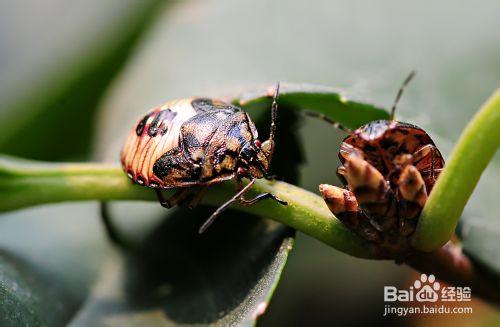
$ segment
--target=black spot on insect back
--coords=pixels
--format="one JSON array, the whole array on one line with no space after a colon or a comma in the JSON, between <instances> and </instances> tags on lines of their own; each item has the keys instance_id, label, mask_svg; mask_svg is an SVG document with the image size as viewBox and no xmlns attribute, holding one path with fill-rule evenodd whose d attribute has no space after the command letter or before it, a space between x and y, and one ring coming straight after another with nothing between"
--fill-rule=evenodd
<instances>
[{"instance_id":1,"label":"black spot on insect back","mask_svg":"<svg viewBox=\"0 0 500 327\"><path fill-rule=\"evenodd\" d=\"M156 114L152 122L149 127L148 132L149 137L154 137L158 135L159 129L162 123L166 120L172 120L176 115L176 113L171 111L170 109L164 109ZM167 132L167 127L165 126L163 130L161 132L162 135Z\"/></svg>"},{"instance_id":2,"label":"black spot on insect back","mask_svg":"<svg viewBox=\"0 0 500 327\"><path fill-rule=\"evenodd\" d=\"M155 116L152 122L149 127L148 131L148 135L151 137L155 137L157 135L159 126L160 125L162 121L161 119L163 112L164 111L159 111Z\"/></svg>"},{"instance_id":3,"label":"black spot on insect back","mask_svg":"<svg viewBox=\"0 0 500 327\"><path fill-rule=\"evenodd\" d=\"M143 132L148 119L153 114L151 113L147 113L139 123L137 126L136 131L137 136L143 135L142 134Z\"/></svg>"}]
</instances>

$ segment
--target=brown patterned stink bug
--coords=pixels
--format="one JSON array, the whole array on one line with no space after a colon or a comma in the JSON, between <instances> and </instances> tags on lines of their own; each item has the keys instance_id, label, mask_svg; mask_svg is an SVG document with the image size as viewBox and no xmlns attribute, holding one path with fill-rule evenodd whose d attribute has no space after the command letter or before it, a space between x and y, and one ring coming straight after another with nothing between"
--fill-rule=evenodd
<instances>
[{"instance_id":1,"label":"brown patterned stink bug","mask_svg":"<svg viewBox=\"0 0 500 327\"><path fill-rule=\"evenodd\" d=\"M373 121L352 131L323 116L319 117L348 133L340 147L339 157L341 164L337 170L337 174L344 185L345 189L325 184L320 185L319 189L329 208L345 225L365 239L376 244L385 254L394 256L409 249L408 239L415 230L421 211L436 180L444 166L444 159L432 140L424 130L416 126L394 120L395 109L405 87L415 75L413 71L404 82L397 95L391 111L390 120L381 120Z\"/></svg>"},{"instance_id":2,"label":"brown patterned stink bug","mask_svg":"<svg viewBox=\"0 0 500 327\"><path fill-rule=\"evenodd\" d=\"M262 143L258 139L258 134L255 126L249 115L238 107L221 101L203 98L180 99L168 102L146 113L135 125L127 138L121 154L121 162L124 170L135 183L155 189L161 205L168 208L183 202L188 202L189 207L195 206L201 199L210 185L236 178L237 193L229 200L217 209L201 227L199 233L203 232L219 214L237 200L241 205L251 205L268 197L284 205L287 203L271 193L263 193L251 199L245 199L245 194L258 178L269 178L268 174L275 146L274 139L276 129L278 85L274 96L271 110L272 118L268 140ZM177 188L179 189L169 200L163 197L161 189ZM196 195L191 197L192 186L202 186ZM243 188L242 178L247 178L251 181Z\"/></svg>"}]
</instances>

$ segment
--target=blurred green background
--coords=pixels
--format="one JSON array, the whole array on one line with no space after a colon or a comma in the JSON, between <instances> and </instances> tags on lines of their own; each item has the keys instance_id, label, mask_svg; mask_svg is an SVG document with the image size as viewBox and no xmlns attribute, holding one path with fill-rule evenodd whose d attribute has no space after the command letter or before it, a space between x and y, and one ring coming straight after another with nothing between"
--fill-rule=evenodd
<instances>
[{"instance_id":1,"label":"blurred green background","mask_svg":"<svg viewBox=\"0 0 500 327\"><path fill-rule=\"evenodd\" d=\"M500 2L494 0L476 1L303 1L225 0L164 2L158 1L79 1L70 3L61 0L35 1L4 2L0 5L0 128L5 134L0 140L0 151L37 159L117 161L121 144L130 127L144 111L169 99L196 95L213 97L231 94L259 85L285 81L323 84L343 88L349 95L389 107L402 81L412 68L418 71L417 77L408 88L398 109L397 118L420 126L427 130L446 157L464 126L500 82ZM387 262L372 262L349 257L299 233L295 246L267 314L260 323L264 326L299 325L312 322L317 326L340 324L420 324L419 320L387 319L381 317L383 285L405 284L415 278L410 269ZM5 214L0 221L0 245L3 250L22 259L23 264L36 266L41 275L60 275L60 294L74 302L75 311L85 299L82 294L93 285L103 264L117 254L105 241L94 203L44 206ZM498 257L498 240L500 233L498 186L500 179L500 159L498 154L485 173L464 214L463 230L468 236L465 245L480 261ZM321 122L305 119L299 127L307 162L301 168L300 185L315 192L319 183L337 183L335 173L338 145L343 135ZM133 233L149 228L151 220L164 212L157 204L134 204L116 205L121 228ZM452 322L467 325L490 318L491 310L480 307L474 315ZM51 118L62 114L66 119L54 127ZM127 30L134 27L146 33L142 37ZM78 129L87 122L95 126L93 130ZM52 139L51 153L43 147ZM493 267L500 270L500 260L494 260ZM142 220L133 219L147 211Z\"/></svg>"}]
</instances>

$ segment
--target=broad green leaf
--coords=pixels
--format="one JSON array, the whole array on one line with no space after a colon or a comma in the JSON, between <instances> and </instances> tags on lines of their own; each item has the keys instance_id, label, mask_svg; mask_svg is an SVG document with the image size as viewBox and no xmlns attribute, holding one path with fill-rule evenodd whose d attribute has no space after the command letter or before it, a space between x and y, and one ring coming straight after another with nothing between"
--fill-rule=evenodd
<instances>
[{"instance_id":1,"label":"broad green leaf","mask_svg":"<svg viewBox=\"0 0 500 327\"><path fill-rule=\"evenodd\" d=\"M74 57L61 59L54 53L53 71L35 71L25 79L24 89L17 89L5 95L0 103L3 117L0 121L0 152L37 159L54 160L73 158L83 159L90 155L96 109L107 88L127 60L137 42L154 20L155 15L165 1L161 0L146 0L139 5L133 3L121 4L99 25L104 27L99 30L90 28L87 36L83 31L79 36L85 46L78 44L85 51L77 53L68 52ZM76 41L72 39L65 42L69 44ZM2 89L3 94L8 90Z\"/></svg>"},{"instance_id":2,"label":"broad green leaf","mask_svg":"<svg viewBox=\"0 0 500 327\"><path fill-rule=\"evenodd\" d=\"M323 114L349 128L356 128L370 121L381 119L388 119L389 116L386 110L378 106L356 100L349 99L340 91L336 89L324 86L305 84L300 84L282 83L280 86L279 104L289 106L296 109L313 111ZM247 110L251 110L255 108L269 108L276 86L270 86L244 93L232 101Z\"/></svg>"},{"instance_id":3,"label":"broad green leaf","mask_svg":"<svg viewBox=\"0 0 500 327\"><path fill-rule=\"evenodd\" d=\"M105 4L93 11L83 5L76 4L70 9L81 18L86 18L87 24L69 39L55 47L43 43L43 49L37 48L37 40L17 40L19 44L27 44L31 58L53 51L53 57L48 58L45 64L34 67L28 65L12 72L16 79L8 80L8 71L2 70L0 81L0 130L0 152L41 159L82 159L90 155L96 109L108 86L126 62L137 42L154 20L155 15L164 1L158 0L148 0L140 3L128 2ZM84 301L97 273L97 269L104 256L109 253L108 246L99 240L101 227L97 218L95 205L63 205L4 214L0 222L1 249L0 262L0 326L30 325L64 325L75 313ZM69 9L64 5L55 10L53 2L41 4L60 22L75 23L65 15ZM20 23L2 35L2 42L10 35L16 38L30 16L24 15L13 18ZM44 20L44 31L61 32L50 21L51 17L41 9ZM38 15L37 3L28 8L16 7Z\"/></svg>"},{"instance_id":4,"label":"broad green leaf","mask_svg":"<svg viewBox=\"0 0 500 327\"><path fill-rule=\"evenodd\" d=\"M69 205L37 208L1 215L0 228L0 326L61 326L70 320L85 300L102 261L113 254L104 241L97 216L96 206L91 204Z\"/></svg>"},{"instance_id":5,"label":"broad green leaf","mask_svg":"<svg viewBox=\"0 0 500 327\"><path fill-rule=\"evenodd\" d=\"M96 288L79 314L72 322L72 326L111 325L120 326L190 324L211 324L219 326L238 325L252 325L257 317L265 312L293 244L293 232L283 225L246 214L229 211L222 217L202 236L197 233L199 226L214 209L201 208L191 211L177 210L166 219L133 250L120 261L112 260L105 265Z\"/></svg>"}]
</instances>

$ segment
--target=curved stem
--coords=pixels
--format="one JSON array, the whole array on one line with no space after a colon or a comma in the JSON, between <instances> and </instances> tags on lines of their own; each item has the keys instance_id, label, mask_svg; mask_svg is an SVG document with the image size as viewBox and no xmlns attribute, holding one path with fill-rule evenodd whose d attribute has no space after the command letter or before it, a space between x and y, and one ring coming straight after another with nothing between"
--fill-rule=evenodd
<instances>
[{"instance_id":1,"label":"curved stem","mask_svg":"<svg viewBox=\"0 0 500 327\"><path fill-rule=\"evenodd\" d=\"M500 142L500 138L497 129L500 124L500 90L497 90L485 104L463 133L446 167L435 186L423 211L413 241L416 249L434 253L417 253L406 262L421 271L434 273L440 278L451 283L468 285L476 288L476 294L498 302L498 281L487 281L471 260L454 245L442 246L450 239L460 215L483 171L496 152ZM156 201L154 191L137 185L133 185L118 166L106 164L51 164L0 156L0 212L8 211L36 205L69 201L94 200L104 201L115 200L143 200ZM288 202L289 206L283 206L273 201L263 201L251 207L235 206L237 209L273 219L283 223L319 240L336 249L356 257L378 259L367 243L346 228L331 214L323 200L319 196L284 182L270 182L259 179L251 190L254 194L269 192ZM213 187L203 202L211 205L218 206L234 194L234 184L224 183Z\"/></svg>"},{"instance_id":2,"label":"curved stem","mask_svg":"<svg viewBox=\"0 0 500 327\"><path fill-rule=\"evenodd\" d=\"M104 201L115 200L140 200L157 201L153 190L132 183L117 165L90 163L67 164L59 163L51 164L17 159L10 157L0 157L0 212L8 211L41 204L69 201L94 200ZM366 242L347 229L330 212L321 197L295 186L282 182L272 182L258 179L250 192L255 194L271 192L289 203L286 207L273 201L263 201L250 207L235 205L236 209L270 218L283 223L317 239L340 251L360 258L374 258ZM203 203L218 206L234 195L234 184L229 182L213 186L213 190L204 198ZM165 190L166 195L174 192Z\"/></svg>"},{"instance_id":3,"label":"curved stem","mask_svg":"<svg viewBox=\"0 0 500 327\"><path fill-rule=\"evenodd\" d=\"M420 217L416 232L413 237L413 246L419 250L429 252L437 249L445 244L453 235L456 225L465 206L480 178L482 173L495 154L500 144L500 135L499 131L500 121L500 89L497 89L473 118L460 137L445 168L441 174L432 191Z\"/></svg>"},{"instance_id":4,"label":"curved stem","mask_svg":"<svg viewBox=\"0 0 500 327\"><path fill-rule=\"evenodd\" d=\"M17 159L12 157L0 157L0 213L37 205L70 201L95 200L101 201L120 200L136 200L157 201L154 190L132 184L118 165L90 163L67 164L59 163L47 163ZM236 209L276 220L321 241L338 250L353 256L370 259L378 259L367 243L346 228L331 213L321 197L295 186L282 182L273 182L257 180L250 193L273 193L289 203L286 207L273 201L263 201L250 207L235 205ZM410 257L407 264L423 272L433 273L440 278L450 283L481 286L473 293L498 302L498 297L492 296L497 290L497 284L481 280L482 275L478 274L476 268L464 254L452 247L444 247L433 253L417 253ZM208 193L203 203L218 206L234 194L234 184L229 182L217 185ZM165 190L166 195L173 194L173 190Z\"/></svg>"}]
</instances>

